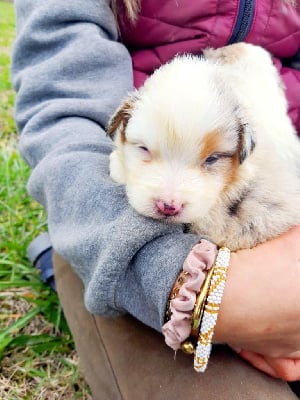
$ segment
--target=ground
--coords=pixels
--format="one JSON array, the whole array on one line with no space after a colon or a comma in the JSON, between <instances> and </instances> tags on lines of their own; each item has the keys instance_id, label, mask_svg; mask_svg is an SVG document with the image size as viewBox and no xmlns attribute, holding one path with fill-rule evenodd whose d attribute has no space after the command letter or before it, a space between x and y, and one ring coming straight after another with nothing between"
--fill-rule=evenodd
<instances>
[{"instance_id":1,"label":"ground","mask_svg":"<svg viewBox=\"0 0 300 400\"><path fill-rule=\"evenodd\" d=\"M38 271L33 268L26 257L26 248L33 238L47 229L45 211L26 194L26 183L30 173L29 168L21 158L17 149L18 138L13 117L13 108L15 95L10 82L10 55L15 33L13 3L0 1L0 172L0 399L11 400L38 400L75 399L86 400L91 399L88 388L83 379L78 366L78 357L74 347L73 340L66 323L56 294L46 285L41 282Z\"/></svg>"}]
</instances>

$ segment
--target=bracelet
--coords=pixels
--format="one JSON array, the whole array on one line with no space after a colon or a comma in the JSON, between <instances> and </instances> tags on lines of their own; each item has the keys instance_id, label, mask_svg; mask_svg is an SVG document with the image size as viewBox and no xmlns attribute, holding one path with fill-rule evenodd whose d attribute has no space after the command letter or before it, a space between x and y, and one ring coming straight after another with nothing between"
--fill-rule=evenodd
<instances>
[{"instance_id":1,"label":"bracelet","mask_svg":"<svg viewBox=\"0 0 300 400\"><path fill-rule=\"evenodd\" d=\"M185 271L181 271L177 278L168 298L165 316L165 323L169 321L170 320L172 316L171 305L171 301L177 297L178 297L180 289L181 289L182 285L186 283L187 280L190 276L189 272Z\"/></svg>"},{"instance_id":2,"label":"bracelet","mask_svg":"<svg viewBox=\"0 0 300 400\"><path fill-rule=\"evenodd\" d=\"M205 281L207 273L211 268L214 263L217 253L217 248L215 244L205 239L201 239L198 244L196 244L188 255L183 265L183 272L188 272L184 276L183 282L178 290L180 283L177 279L174 285L169 298L167 309L167 319L170 318L162 327L162 332L165 337L166 344L174 350L180 349L181 343L189 337L191 332L191 318L196 301L196 297ZM171 300L170 298L175 295Z\"/></svg>"},{"instance_id":3,"label":"bracelet","mask_svg":"<svg viewBox=\"0 0 300 400\"><path fill-rule=\"evenodd\" d=\"M184 353L189 354L194 354L196 348L198 336L199 336L200 325L204 311L207 295L208 297L208 292L214 268L212 267L208 272L205 280L198 295L197 296L196 300L191 319L191 333L189 337L181 345L181 349Z\"/></svg>"},{"instance_id":4,"label":"bracelet","mask_svg":"<svg viewBox=\"0 0 300 400\"><path fill-rule=\"evenodd\" d=\"M212 341L214 330L217 320L219 310L225 286L226 276L230 260L230 251L228 248L222 247L218 253L209 287L208 294L205 304L203 315L200 326L200 331L194 356L194 369L198 372L203 372L206 370L212 347Z\"/></svg>"},{"instance_id":5,"label":"bracelet","mask_svg":"<svg viewBox=\"0 0 300 400\"><path fill-rule=\"evenodd\" d=\"M200 324L204 311L205 304L209 289L212 276L214 270L213 266L208 272L204 283L197 297L194 309L192 314L191 325L191 333L194 337L195 333L198 336Z\"/></svg>"}]
</instances>

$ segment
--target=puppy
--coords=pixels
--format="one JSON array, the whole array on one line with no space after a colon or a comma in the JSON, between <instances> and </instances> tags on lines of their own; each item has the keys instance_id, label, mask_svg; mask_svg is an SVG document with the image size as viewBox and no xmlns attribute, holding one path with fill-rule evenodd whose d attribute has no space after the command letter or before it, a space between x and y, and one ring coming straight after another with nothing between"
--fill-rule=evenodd
<instances>
[{"instance_id":1,"label":"puppy","mask_svg":"<svg viewBox=\"0 0 300 400\"><path fill-rule=\"evenodd\" d=\"M260 47L244 43L240 43L215 50L211 49L206 50L203 57L182 56L161 67L147 80L142 88L128 96L110 121L107 132L115 140L115 149L110 156L110 173L113 180L126 186L129 202L136 211L146 216L172 223L190 224L192 231L208 237L220 246L225 245L234 250L251 247L283 232L291 226L300 223L300 144L287 113L287 106L281 81L268 53Z\"/></svg>"}]
</instances>

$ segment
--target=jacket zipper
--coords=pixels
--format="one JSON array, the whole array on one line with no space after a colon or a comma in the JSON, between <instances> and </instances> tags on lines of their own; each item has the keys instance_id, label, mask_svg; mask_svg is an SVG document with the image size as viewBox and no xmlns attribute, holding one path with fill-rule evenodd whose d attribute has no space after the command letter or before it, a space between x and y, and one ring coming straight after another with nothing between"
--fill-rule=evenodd
<instances>
[{"instance_id":1,"label":"jacket zipper","mask_svg":"<svg viewBox=\"0 0 300 400\"><path fill-rule=\"evenodd\" d=\"M229 40L228 44L231 44L243 41L245 40L251 28L253 20L255 8L255 0L240 0L240 2L237 19L235 25L233 32Z\"/></svg>"}]
</instances>

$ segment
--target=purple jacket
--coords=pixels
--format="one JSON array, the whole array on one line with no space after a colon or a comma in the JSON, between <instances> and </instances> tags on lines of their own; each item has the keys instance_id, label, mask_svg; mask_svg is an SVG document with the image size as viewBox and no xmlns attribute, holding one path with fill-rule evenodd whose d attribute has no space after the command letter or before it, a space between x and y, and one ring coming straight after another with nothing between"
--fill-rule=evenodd
<instances>
[{"instance_id":1,"label":"purple jacket","mask_svg":"<svg viewBox=\"0 0 300 400\"><path fill-rule=\"evenodd\" d=\"M239 41L244 41L263 46L272 54L286 87L286 94L289 104L289 114L299 133L300 131L300 72L292 68L283 66L281 60L292 57L300 50L300 7L294 7L284 0L243 0L239 2L232 0L164 0L142 0L142 7L137 22L133 25L125 18L120 22L122 39L131 52L133 62L135 86L139 87L154 70L171 59L177 54L187 53L200 54L204 48L209 47L215 48Z\"/></svg>"}]
</instances>

